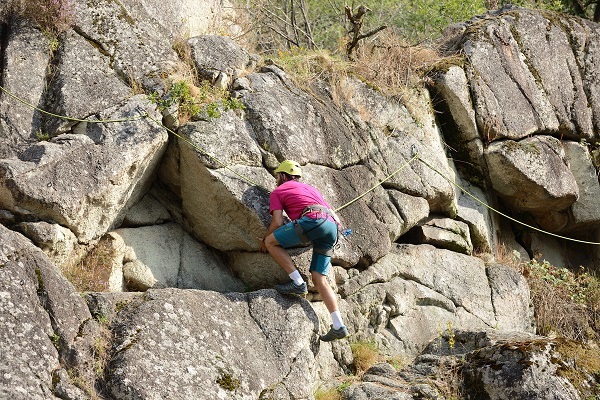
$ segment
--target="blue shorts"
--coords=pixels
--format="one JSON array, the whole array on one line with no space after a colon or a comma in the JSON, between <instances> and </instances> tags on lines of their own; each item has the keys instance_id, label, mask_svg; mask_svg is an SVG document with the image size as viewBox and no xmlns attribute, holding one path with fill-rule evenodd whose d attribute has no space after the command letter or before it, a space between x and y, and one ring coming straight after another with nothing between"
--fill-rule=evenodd
<instances>
[{"instance_id":1,"label":"blue shorts","mask_svg":"<svg viewBox=\"0 0 600 400\"><path fill-rule=\"evenodd\" d=\"M323 254L316 253L314 249L332 250L337 242L337 236L338 232L336 223L322 218L318 219L314 219L307 217L303 217L297 220L313 246L313 253L310 268L310 272L314 271L327 276L331 257ZM294 223L290 222L276 229L273 233L276 240L283 248L288 248L304 244L294 228Z\"/></svg>"}]
</instances>

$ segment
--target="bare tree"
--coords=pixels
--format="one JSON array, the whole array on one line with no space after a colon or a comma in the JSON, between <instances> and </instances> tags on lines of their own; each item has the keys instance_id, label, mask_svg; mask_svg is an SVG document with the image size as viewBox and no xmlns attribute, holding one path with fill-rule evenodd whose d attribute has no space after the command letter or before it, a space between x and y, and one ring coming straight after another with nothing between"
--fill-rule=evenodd
<instances>
[{"instance_id":1,"label":"bare tree","mask_svg":"<svg viewBox=\"0 0 600 400\"><path fill-rule=\"evenodd\" d=\"M279 48L306 47L312 49L316 47L312 34L310 21L308 17L307 6L305 0L251 0L247 9L257 23L255 24L257 28L259 37L259 45L262 49L267 51Z\"/></svg>"},{"instance_id":2,"label":"bare tree","mask_svg":"<svg viewBox=\"0 0 600 400\"><path fill-rule=\"evenodd\" d=\"M353 15L352 10L347 4L345 10L346 15L351 26L348 31L349 38L346 47L346 53L349 59L353 61L353 54L359 45L359 41L375 34L388 27L387 25L383 25L364 34L360 34L364 23L363 19L366 14L372 10L361 4Z\"/></svg>"}]
</instances>

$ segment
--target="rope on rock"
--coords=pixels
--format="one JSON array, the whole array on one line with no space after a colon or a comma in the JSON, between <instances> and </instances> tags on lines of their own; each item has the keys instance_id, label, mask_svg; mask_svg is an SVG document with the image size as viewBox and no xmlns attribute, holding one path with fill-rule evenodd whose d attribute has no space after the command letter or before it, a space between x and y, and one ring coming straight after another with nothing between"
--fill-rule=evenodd
<instances>
[{"instance_id":1,"label":"rope on rock","mask_svg":"<svg viewBox=\"0 0 600 400\"><path fill-rule=\"evenodd\" d=\"M267 192L271 192L268 189L249 178L235 171L224 162L206 151L182 135L177 133L146 113L129 118L101 120L87 120L69 117L56 114L46 111L31 104L15 95L0 85L0 90L21 103L44 114L61 119L79 122L92 123L110 123L125 122L145 118L149 119L202 154L219 164L223 168L231 172L242 180ZM351 205L390 179L401 171L416 159L420 161L447 181L459 189L480 204L492 211L510 220L528 228L557 238L584 244L595 245L600 245L599 242L588 241L571 238L546 231L518 220L494 208L474 195L438 170L420 157L413 144L412 150L413 156L391 174L366 191L345 204L333 210L337 212Z\"/></svg>"},{"instance_id":2,"label":"rope on rock","mask_svg":"<svg viewBox=\"0 0 600 400\"><path fill-rule=\"evenodd\" d=\"M55 114L47 111L35 106L12 93L2 86L0 84L0 90L2 91L12 98L23 104L44 114L65 120L89 123L114 123L131 121L145 118L149 119L189 145L202 154L208 157L220 165L251 185L256 186L268 192L270 191L259 184L237 172L228 166L222 161L186 138L165 126L159 121L151 117L147 112L133 117L118 119L96 120L81 119Z\"/></svg>"},{"instance_id":3,"label":"rope on rock","mask_svg":"<svg viewBox=\"0 0 600 400\"><path fill-rule=\"evenodd\" d=\"M219 164L223 168L231 172L238 177L253 186L255 186L267 192L271 192L268 189L258 183L234 170L221 160L200 147L184 136L175 132L171 129L165 126L159 121L147 114L144 116L149 119L165 129L170 133L176 137L183 141L202 154Z\"/></svg>"},{"instance_id":4,"label":"rope on rock","mask_svg":"<svg viewBox=\"0 0 600 400\"><path fill-rule=\"evenodd\" d=\"M61 119L66 120L78 122L97 123L102 123L125 122L144 118L144 115L141 115L133 117L119 119L97 120L87 120L64 116L49 112L38 107L30 103L15 95L0 85L0 90L19 102L43 114Z\"/></svg>"},{"instance_id":5,"label":"rope on rock","mask_svg":"<svg viewBox=\"0 0 600 400\"><path fill-rule=\"evenodd\" d=\"M510 220L533 230L552 236L562 239L575 242L592 245L600 245L600 243L596 242L581 240L560 235L550 232L541 229L518 220L494 208L483 201L479 199L474 195L439 171L420 157L418 157L419 161L420 161L443 178L469 196L473 199L487 208L492 211Z\"/></svg>"},{"instance_id":6,"label":"rope on rock","mask_svg":"<svg viewBox=\"0 0 600 400\"><path fill-rule=\"evenodd\" d=\"M407 161L401 166L397 169L391 174L386 177L381 181L366 191L347 203L336 209L333 211L337 212L347 207L360 199L378 187L398 173L411 163L413 161L418 158L418 153L413 155L413 157Z\"/></svg>"}]
</instances>

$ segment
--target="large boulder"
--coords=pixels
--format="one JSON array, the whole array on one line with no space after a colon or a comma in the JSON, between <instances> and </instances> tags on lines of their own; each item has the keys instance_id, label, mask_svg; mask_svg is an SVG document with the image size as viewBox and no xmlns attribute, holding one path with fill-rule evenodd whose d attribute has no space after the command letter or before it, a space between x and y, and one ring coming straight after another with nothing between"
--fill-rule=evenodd
<instances>
[{"instance_id":1,"label":"large boulder","mask_svg":"<svg viewBox=\"0 0 600 400\"><path fill-rule=\"evenodd\" d=\"M600 186L596 169L592 161L588 148L584 144L573 142L565 142L563 144L565 151L565 157L579 189L579 196L576 202L571 205L570 210L570 218L569 223L563 230L578 231L583 231L593 229L600 227Z\"/></svg>"},{"instance_id":2,"label":"large boulder","mask_svg":"<svg viewBox=\"0 0 600 400\"><path fill-rule=\"evenodd\" d=\"M319 328L316 315L307 302L283 297L272 291L263 291L246 294L219 294L214 292L170 289L161 291L151 290L144 297L130 303L121 311L113 322L114 330L113 344L107 386L109 392L116 398L130 398L134 396L157 399L172 396L175 390L180 398L224 398L239 399L267 397L282 399L309 398L316 388L315 358L319 350L317 335Z\"/></svg>"},{"instance_id":3,"label":"large boulder","mask_svg":"<svg viewBox=\"0 0 600 400\"><path fill-rule=\"evenodd\" d=\"M110 108L131 96L133 90L112 70L112 61L109 56L98 51L97 47L80 35L70 30L64 36L56 55L58 63L50 85L51 90L46 99L47 110L59 115L67 116L73 118L84 119ZM59 133L67 132L71 126L75 125L76 121L45 117L46 121L45 128L48 134L52 135L60 128Z\"/></svg>"},{"instance_id":4,"label":"large boulder","mask_svg":"<svg viewBox=\"0 0 600 400\"><path fill-rule=\"evenodd\" d=\"M207 35L190 38L187 42L190 48L191 57L194 63L195 68L201 78L206 79L224 89L226 89L231 82L241 76L253 70L259 60L259 56L252 54L241 48L231 39L225 36Z\"/></svg>"},{"instance_id":5,"label":"large boulder","mask_svg":"<svg viewBox=\"0 0 600 400\"><path fill-rule=\"evenodd\" d=\"M348 320L358 337L374 338L388 354L403 354L409 358L417 355L427 343L439 334L440 327L449 323L457 329L497 329L501 331L512 331L531 332L533 328L533 315L529 305L529 292L525 279L518 272L499 264L494 264L486 267L480 259L446 250L436 249L429 245L396 245L390 253L361 273L346 279L338 289L345 301L344 308L349 315Z\"/></svg>"},{"instance_id":6,"label":"large boulder","mask_svg":"<svg viewBox=\"0 0 600 400\"><path fill-rule=\"evenodd\" d=\"M484 398L493 400L514 399L532 399L573 400L582 398L583 393L575 388L574 383L583 387L594 383L594 379L578 381L578 377L571 382L567 377L582 376L588 372L574 372L573 361L563 355L560 348L578 348L574 344L521 333L502 333L487 331L464 331L448 329L440 333L411 364L397 371L389 364L379 363L368 369L361 378L341 392L345 400L360 400L370 398L402 400L416 398L447 398L457 396L461 398Z\"/></svg>"},{"instance_id":7,"label":"large boulder","mask_svg":"<svg viewBox=\"0 0 600 400\"><path fill-rule=\"evenodd\" d=\"M175 223L166 224L135 228L123 228L110 232L107 241L115 253L114 268L118 270L122 269L126 285L131 290L144 290L154 287L160 288L168 287L189 288L219 291L223 292L244 291L244 286L227 268L223 260L203 244L194 239Z\"/></svg>"},{"instance_id":8,"label":"large boulder","mask_svg":"<svg viewBox=\"0 0 600 400\"><path fill-rule=\"evenodd\" d=\"M286 73L273 65L259 73L248 74L249 90L236 91L246 107L246 118L253 130L257 142L266 150L276 156L277 160L294 159L302 165L312 163L338 169L355 164L366 157L372 146L370 131L354 124L331 102L319 101L319 97L312 95L293 84Z\"/></svg>"},{"instance_id":9,"label":"large boulder","mask_svg":"<svg viewBox=\"0 0 600 400\"><path fill-rule=\"evenodd\" d=\"M149 89L162 88L160 77L161 73L174 69L178 59L177 55L171 47L168 30L156 23L154 18L148 14L148 10L142 7L137 7L135 3L117 3L107 0L101 0L95 2L93 7L89 7L86 2L75 2L75 30L88 40L94 43L98 50L110 58L114 71L131 85L137 84Z\"/></svg>"},{"instance_id":10,"label":"large boulder","mask_svg":"<svg viewBox=\"0 0 600 400\"><path fill-rule=\"evenodd\" d=\"M62 357L75 347L75 342L79 340L80 328L91 316L86 304L72 286L41 250L37 248L23 236L0 225L0 316L0 349L3 359L0 369L0 398L19 397L44 400L56 398L52 395L54 388L53 372L59 368Z\"/></svg>"},{"instance_id":11,"label":"large boulder","mask_svg":"<svg viewBox=\"0 0 600 400\"><path fill-rule=\"evenodd\" d=\"M109 230L119 225L129 208L138 201L147 190L168 140L167 133L159 126L146 119L141 119L140 112L147 112L155 118L159 118L142 97L132 97L125 105L115 107L100 114L101 119L125 119L125 122L81 123L74 128L76 134L61 135L48 142L42 142L32 145L20 154L20 159L0 160L0 206L26 218L40 219L58 223L72 230L82 243L99 237Z\"/></svg>"},{"instance_id":12,"label":"large boulder","mask_svg":"<svg viewBox=\"0 0 600 400\"><path fill-rule=\"evenodd\" d=\"M591 138L596 136L598 108L596 92L598 84L592 76L592 71L596 69L595 61L596 47L586 45L597 41L599 33L597 25L585 20L553 13L514 8L506 8L498 12L492 13L490 18L473 20L464 24L462 32L451 46L453 50L463 49L468 62L464 64L470 88L480 137L487 141L505 138L516 140L532 134L552 133L564 135L571 138ZM447 96L448 100L454 102L451 96Z\"/></svg>"},{"instance_id":13,"label":"large boulder","mask_svg":"<svg viewBox=\"0 0 600 400\"><path fill-rule=\"evenodd\" d=\"M579 190L576 180L568 166L564 150L559 140L548 136L536 136L518 141L511 140L494 142L486 150L485 155L489 171L490 180L494 189L507 205L517 211L524 211L539 215L540 222L549 221L549 216L565 210L579 198ZM566 216L563 221L558 220L555 224L548 222L544 224L556 230L563 228L567 224Z\"/></svg>"},{"instance_id":14,"label":"large boulder","mask_svg":"<svg viewBox=\"0 0 600 400\"><path fill-rule=\"evenodd\" d=\"M216 31L234 33L240 29L231 22L236 18L234 8L228 0L174 0L167 2L156 0L125 0L121 2L136 20L146 15L168 33L169 38L173 40L183 40L186 36L191 37Z\"/></svg>"},{"instance_id":15,"label":"large boulder","mask_svg":"<svg viewBox=\"0 0 600 400\"><path fill-rule=\"evenodd\" d=\"M355 125L370 127L373 139L366 165L373 170L378 182L385 180L384 187L396 189L401 192L426 199L432 212L439 213L454 217L456 213L456 195L453 187L444 177L454 178L455 174L445 155L445 148L436 118L430 106L431 100L427 91L417 89L410 91L410 99L403 103L387 97L358 80L348 79L346 83L346 90L353 95L346 101L356 110L354 116ZM416 154L432 167L412 157Z\"/></svg>"}]
</instances>

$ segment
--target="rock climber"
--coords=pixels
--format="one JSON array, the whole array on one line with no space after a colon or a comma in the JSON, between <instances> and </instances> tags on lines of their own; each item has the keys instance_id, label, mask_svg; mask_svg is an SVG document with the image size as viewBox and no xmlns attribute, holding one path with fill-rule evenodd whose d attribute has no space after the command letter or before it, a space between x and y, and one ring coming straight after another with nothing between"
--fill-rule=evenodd
<instances>
[{"instance_id":1,"label":"rock climber","mask_svg":"<svg viewBox=\"0 0 600 400\"><path fill-rule=\"evenodd\" d=\"M270 195L270 211L272 219L264 238L259 238L260 249L264 253L268 252L272 257L289 276L291 281L285 284L275 285L275 289L281 294L307 295L307 285L285 249L303 244L312 243L313 251L310 268L311 278L332 318L331 328L326 334L319 336L322 341L328 342L348 336L348 330L344 324L339 310L335 293L327 282L327 275L333 250L338 238L338 218L316 188L299 181L302 175L301 167L296 161L286 160L279 164L275 171L277 187ZM283 212L293 221L284 225Z\"/></svg>"}]
</instances>

